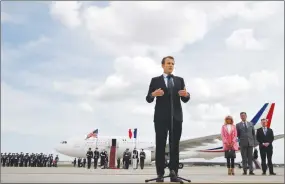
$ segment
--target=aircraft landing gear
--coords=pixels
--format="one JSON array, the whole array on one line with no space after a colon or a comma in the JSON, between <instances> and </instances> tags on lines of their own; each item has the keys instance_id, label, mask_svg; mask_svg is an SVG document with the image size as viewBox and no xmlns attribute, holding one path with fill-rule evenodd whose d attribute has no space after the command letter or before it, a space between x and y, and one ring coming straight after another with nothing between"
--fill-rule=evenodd
<instances>
[{"instance_id":1,"label":"aircraft landing gear","mask_svg":"<svg viewBox=\"0 0 285 184\"><path fill-rule=\"evenodd\" d=\"M178 168L181 169L185 166L184 165L183 163L179 163L179 164ZM169 165L168 161L167 163L166 161L165 164L164 168L167 168Z\"/></svg>"},{"instance_id":2,"label":"aircraft landing gear","mask_svg":"<svg viewBox=\"0 0 285 184\"><path fill-rule=\"evenodd\" d=\"M179 169L181 169L185 166L184 165L183 163L179 163Z\"/></svg>"}]
</instances>

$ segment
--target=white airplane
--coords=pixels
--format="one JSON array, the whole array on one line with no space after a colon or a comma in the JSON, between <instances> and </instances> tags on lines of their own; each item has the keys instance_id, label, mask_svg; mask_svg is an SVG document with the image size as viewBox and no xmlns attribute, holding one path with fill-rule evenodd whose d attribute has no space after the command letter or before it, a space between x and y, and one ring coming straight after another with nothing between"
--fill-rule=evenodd
<instances>
[{"instance_id":1,"label":"white airplane","mask_svg":"<svg viewBox=\"0 0 285 184\"><path fill-rule=\"evenodd\" d=\"M134 148L134 141L129 138L117 136L101 136L97 137L97 133L98 129L88 134L87 139L72 140L68 141L63 141L58 145L56 146L55 150L60 153L71 157L84 158L86 157L86 152L90 147L94 151L97 146L99 150L110 150L111 145L115 145L117 149L116 148L117 155L116 159L122 159L123 152L128 148L131 150ZM216 134L197 138L189 139L180 141L180 159L199 158L203 158L209 160L218 157L223 157L224 155L223 147L221 141L221 137L220 133ZM270 127L275 105L275 103L265 103L263 106L252 119L251 122L254 124L255 130L261 127L261 123L258 123L260 119L264 118L268 119L268 127ZM155 160L155 142L142 141L137 139L136 143L136 147L139 152L143 148L146 155L145 164L149 164ZM279 135L275 135L274 139L277 140L285 137L283 133ZM169 148L167 143L166 148L166 160L169 160ZM179 163L179 169L183 168L183 163ZM216 147L217 144L220 144L221 146Z\"/></svg>"}]
</instances>

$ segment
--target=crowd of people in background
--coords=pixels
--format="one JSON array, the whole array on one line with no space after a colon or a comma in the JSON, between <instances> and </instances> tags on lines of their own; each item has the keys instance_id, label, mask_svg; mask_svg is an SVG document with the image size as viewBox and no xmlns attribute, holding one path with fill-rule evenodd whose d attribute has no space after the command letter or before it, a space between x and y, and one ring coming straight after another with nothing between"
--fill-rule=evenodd
<instances>
[{"instance_id":1,"label":"crowd of people in background","mask_svg":"<svg viewBox=\"0 0 285 184\"><path fill-rule=\"evenodd\" d=\"M54 158L53 154L45 155L47 154L39 153L28 153L24 154L23 152L19 153L1 153L1 166L4 167L57 167L57 162L58 164L59 158L57 154Z\"/></svg>"},{"instance_id":2,"label":"crowd of people in background","mask_svg":"<svg viewBox=\"0 0 285 184\"><path fill-rule=\"evenodd\" d=\"M90 147L86 154L86 158L75 158L73 162L72 163L74 167L81 167L85 168L90 169L93 162L93 166L96 170L98 166L98 161L100 161L99 166L102 169L107 169L108 167L108 160L109 160L107 151L105 149L100 152L99 152L97 147L94 152L93 152ZM144 165L145 153L142 148L139 155L135 147L131 153L128 147L124 152L122 156L122 159L118 158L117 161L117 168L129 169L129 164L133 163L131 159L136 160L136 164L133 165L134 169L137 169L140 162L140 168L143 169Z\"/></svg>"}]
</instances>

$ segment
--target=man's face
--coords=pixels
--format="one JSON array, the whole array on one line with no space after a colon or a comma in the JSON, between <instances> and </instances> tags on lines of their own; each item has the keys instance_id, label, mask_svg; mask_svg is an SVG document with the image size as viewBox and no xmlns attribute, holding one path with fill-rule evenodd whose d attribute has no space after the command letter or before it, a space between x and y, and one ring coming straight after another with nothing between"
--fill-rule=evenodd
<instances>
[{"instance_id":1,"label":"man's face","mask_svg":"<svg viewBox=\"0 0 285 184\"><path fill-rule=\"evenodd\" d=\"M166 58L164 62L164 64L162 64L162 68L164 69L164 73L169 74L171 74L172 73L174 68L174 64L175 64L173 59L167 58Z\"/></svg>"},{"instance_id":2,"label":"man's face","mask_svg":"<svg viewBox=\"0 0 285 184\"><path fill-rule=\"evenodd\" d=\"M267 125L267 121L266 120L262 120L261 123L263 127L266 127Z\"/></svg>"},{"instance_id":3,"label":"man's face","mask_svg":"<svg viewBox=\"0 0 285 184\"><path fill-rule=\"evenodd\" d=\"M242 113L240 116L243 122L244 121L245 121L247 117L245 113Z\"/></svg>"}]
</instances>

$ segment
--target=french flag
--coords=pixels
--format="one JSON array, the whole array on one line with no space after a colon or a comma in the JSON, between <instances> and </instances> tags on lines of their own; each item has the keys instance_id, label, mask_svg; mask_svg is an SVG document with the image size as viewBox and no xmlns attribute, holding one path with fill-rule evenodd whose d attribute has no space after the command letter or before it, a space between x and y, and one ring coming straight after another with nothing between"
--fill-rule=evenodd
<instances>
[{"instance_id":1,"label":"french flag","mask_svg":"<svg viewBox=\"0 0 285 184\"><path fill-rule=\"evenodd\" d=\"M137 136L137 129L136 127L132 133L132 129L129 129L128 133L129 135L130 140L131 139L133 135L136 140Z\"/></svg>"}]
</instances>

